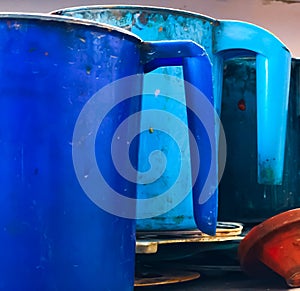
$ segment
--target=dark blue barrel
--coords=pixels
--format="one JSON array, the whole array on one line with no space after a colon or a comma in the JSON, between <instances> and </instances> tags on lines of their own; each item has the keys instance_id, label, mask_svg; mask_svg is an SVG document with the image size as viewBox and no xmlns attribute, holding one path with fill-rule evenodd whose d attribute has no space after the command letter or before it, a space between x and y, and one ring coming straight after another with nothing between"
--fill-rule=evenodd
<instances>
[{"instance_id":1,"label":"dark blue barrel","mask_svg":"<svg viewBox=\"0 0 300 291\"><path fill-rule=\"evenodd\" d=\"M115 79L143 71L139 61L139 40L116 31L110 31L105 27L90 26L79 23L62 21L48 17L26 17L25 16L1 16L0 21L0 117L0 183L1 187L0 236L1 251L0 278L0 290L94 290L98 288L104 290L130 289L133 284L134 242L134 223L130 220L114 216L99 209L83 192L77 180L72 164L72 136L76 120L85 102L102 87ZM125 113L140 109L138 99L135 104L125 104L118 110ZM114 264L114 274L110 273ZM131 193L136 193L132 186Z\"/></svg>"},{"instance_id":2,"label":"dark blue barrel","mask_svg":"<svg viewBox=\"0 0 300 291\"><path fill-rule=\"evenodd\" d=\"M185 43L166 45L169 53L165 56L166 46L156 44L144 43L132 34L104 25L42 15L0 14L0 183L1 187L0 204L0 290L132 290L134 282L135 219L103 211L83 190L80 179L89 179L90 168L85 169L82 177L76 176L73 165L72 152L88 138L90 132L84 132L74 143L73 134L78 117L87 102L105 86L124 77L143 75L145 62L161 56L163 65L168 65L167 58L173 56L177 65L179 57L192 57L192 48L196 51L195 55L210 63L203 49L193 43L189 43L189 49L184 50ZM125 118L141 109L140 95L142 88L142 77L135 82L129 82L122 88L129 93L136 94L130 99L120 100L120 92L111 90L110 101L113 107L104 118L97 133L95 154L100 169L108 184L123 196L134 199L136 195L136 183L122 179L112 165L109 149L114 130ZM130 152L131 163L136 167L138 143L134 143ZM99 198L109 200L108 193L99 188ZM114 205L115 201L108 201L122 211L123 205ZM91 123L97 116L97 110L90 118ZM131 128L126 128L125 139L129 135ZM89 161L84 160L81 165L89 165Z\"/></svg>"},{"instance_id":3,"label":"dark blue barrel","mask_svg":"<svg viewBox=\"0 0 300 291\"><path fill-rule=\"evenodd\" d=\"M257 157L256 150L257 146L256 131L257 125L256 118L257 112L256 108L257 98L255 87L257 82L255 60L250 58L226 61L224 73L222 109L222 115L221 119L225 130L228 147L228 157L223 177L220 184L220 197L219 214L221 220L239 221L249 225L259 223L272 216L291 209L300 207L300 161L299 157L300 141L299 135L300 125L299 99L300 85L300 65L299 60L293 58L291 69L291 81L288 107L287 130L283 174L283 180L281 185L262 185L257 183L255 173L257 169L256 165ZM283 137L278 132L279 138Z\"/></svg>"}]
</instances>

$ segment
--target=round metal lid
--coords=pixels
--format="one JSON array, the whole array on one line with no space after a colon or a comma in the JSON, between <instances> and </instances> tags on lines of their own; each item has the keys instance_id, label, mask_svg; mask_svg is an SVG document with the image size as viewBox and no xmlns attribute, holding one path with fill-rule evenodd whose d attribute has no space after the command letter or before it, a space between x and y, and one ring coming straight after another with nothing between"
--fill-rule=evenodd
<instances>
[{"instance_id":1,"label":"round metal lid","mask_svg":"<svg viewBox=\"0 0 300 291\"><path fill-rule=\"evenodd\" d=\"M185 271L175 271L157 270L153 269L155 270L150 270L136 274L134 286L136 287L147 286L151 286L162 285L178 283L185 282L192 280L198 279L201 275L197 272Z\"/></svg>"}]
</instances>

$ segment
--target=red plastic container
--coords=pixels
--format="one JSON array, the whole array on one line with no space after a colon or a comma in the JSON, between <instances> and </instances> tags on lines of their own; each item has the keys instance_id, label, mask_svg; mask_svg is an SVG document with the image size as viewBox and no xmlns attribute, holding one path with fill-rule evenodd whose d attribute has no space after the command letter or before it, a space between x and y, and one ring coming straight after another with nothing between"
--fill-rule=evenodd
<instances>
[{"instance_id":1,"label":"red plastic container","mask_svg":"<svg viewBox=\"0 0 300 291\"><path fill-rule=\"evenodd\" d=\"M269 268L284 278L290 287L300 287L300 208L287 211L272 217L253 228L240 243L238 253L242 269L248 274L256 276L266 276L269 272Z\"/></svg>"}]
</instances>

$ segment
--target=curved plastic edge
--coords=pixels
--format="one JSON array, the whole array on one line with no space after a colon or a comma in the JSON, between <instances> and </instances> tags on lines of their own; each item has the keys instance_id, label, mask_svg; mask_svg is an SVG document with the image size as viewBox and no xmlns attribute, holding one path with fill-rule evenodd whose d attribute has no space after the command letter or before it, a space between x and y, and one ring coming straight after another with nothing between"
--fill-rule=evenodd
<instances>
[{"instance_id":1,"label":"curved plastic edge","mask_svg":"<svg viewBox=\"0 0 300 291\"><path fill-rule=\"evenodd\" d=\"M283 173L285 144L286 136L287 110L289 94L291 59L291 54L281 41L268 31L250 23L235 21L220 21L218 25L214 27L214 52L217 54L224 54L229 50L236 49L238 54L239 50L245 50L256 53L257 79L257 131L258 183L263 184L267 184L278 185L282 183Z\"/></svg>"},{"instance_id":2,"label":"curved plastic edge","mask_svg":"<svg viewBox=\"0 0 300 291\"><path fill-rule=\"evenodd\" d=\"M159 41L157 42L147 42L143 43L145 52L144 61L144 71L149 72L161 66L175 66L182 65L185 83L188 125L197 143L196 148L194 147L192 142L190 142L191 161L191 171L193 183L193 199L194 217L197 227L203 232L212 236L216 233L218 202L218 192L217 188L218 182L218 178L216 128L214 105L212 77L212 65L206 51L199 45L192 41ZM206 121L210 126L209 131L213 133L212 136L208 136L207 129L201 123L198 116L190 108L195 109L197 112L204 111L206 115ZM203 106L199 93L203 94L208 101L212 110ZM201 164L194 160L195 155L200 156Z\"/></svg>"},{"instance_id":3,"label":"curved plastic edge","mask_svg":"<svg viewBox=\"0 0 300 291\"><path fill-rule=\"evenodd\" d=\"M109 10L118 12L119 11L132 10L136 10L145 11L153 13L164 13L175 14L183 16L187 16L200 18L206 21L213 22L217 21L217 20L207 15L203 14L196 13L191 11L181 9L177 9L165 7L153 6L131 5L122 5L118 4L114 5L99 5L95 4L97 5L77 6L64 8L56 10L50 12L50 14L56 14L61 15L79 12L90 11L96 11Z\"/></svg>"}]
</instances>

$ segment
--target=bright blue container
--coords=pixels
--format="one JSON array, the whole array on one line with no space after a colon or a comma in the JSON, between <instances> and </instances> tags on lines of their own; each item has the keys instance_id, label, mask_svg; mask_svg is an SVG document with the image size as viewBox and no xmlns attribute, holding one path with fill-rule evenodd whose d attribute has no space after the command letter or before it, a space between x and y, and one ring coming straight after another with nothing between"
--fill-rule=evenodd
<instances>
[{"instance_id":1,"label":"bright blue container","mask_svg":"<svg viewBox=\"0 0 300 291\"><path fill-rule=\"evenodd\" d=\"M217 113L221 112L223 60L236 57L251 56L256 58L257 78L257 167L256 174L258 183L276 185L281 183L283 170L285 141L290 68L290 54L285 46L271 33L259 27L249 23L229 20L217 20L203 15L180 10L155 7L129 6L94 6L66 8L52 13L111 24L131 31L147 41L164 40L190 39L203 46L209 55L213 65L213 71L215 106ZM145 133L141 135L139 157L139 166L141 170L148 170L148 154L155 149L162 151L170 162L169 166L160 178L154 182L138 186L138 197L145 198L152 197L171 187L178 175L178 164L183 160L189 161L190 155L188 143L179 152L167 136L158 132L153 134ZM137 230L167 230L190 229L195 227L192 196L188 195L185 200L176 207L164 214L156 217L137 221ZM186 121L186 110L169 102L168 97L157 102L155 94L150 98L143 98L142 109L156 108L166 110ZM202 214L204 223L215 225L217 218L218 192L203 204ZM177 68L162 68L157 71L167 77L171 75L182 79L182 71ZM184 90L176 88L176 94L174 88L169 86L170 95L176 95L178 100L184 100ZM151 118L142 116L142 124L151 124L156 117ZM163 77L156 88L163 88L169 85ZM180 191L184 192L191 187L183 184ZM183 139L187 139L187 132L183 131L181 135ZM220 144L222 156L224 153L224 144ZM191 184L191 179L187 173L186 181ZM221 178L223 168L222 163L219 172ZM156 205L162 208L167 205ZM143 207L138 204L138 208Z\"/></svg>"},{"instance_id":2,"label":"bright blue container","mask_svg":"<svg viewBox=\"0 0 300 291\"><path fill-rule=\"evenodd\" d=\"M44 15L0 14L0 183L1 187L0 204L0 290L132 290L134 281L135 237L135 220L111 214L101 209L85 194L80 183L84 179L89 182L89 168L85 169L84 176L76 176L72 156L91 134L84 131L80 140L72 138L78 116L91 97L104 87L121 78L129 76L142 76L143 71L162 65L179 65L186 58L203 62L203 73L207 78L195 85L205 93L212 103L211 65L204 50L192 42L168 42L144 43L134 35L113 27L60 17ZM95 154L102 174L107 178L107 183L122 195L131 198L136 198L136 184L122 179L114 169L110 155L110 146L115 128L130 115L141 110L140 95L142 91L142 79L134 78L140 82L126 84L127 93L139 92L129 99L119 103L121 92L111 91L111 105L116 105L105 117L97 134ZM134 143L130 152L131 161L136 167L138 143ZM191 116L192 132L201 136L195 117ZM187 81L192 82L192 66L187 64L185 68ZM107 199L113 206L115 201L110 198L109 194L100 190L100 199ZM131 128L126 128L125 137L130 135ZM122 212L126 206L117 205ZM81 165L89 164L84 160Z\"/></svg>"}]
</instances>

